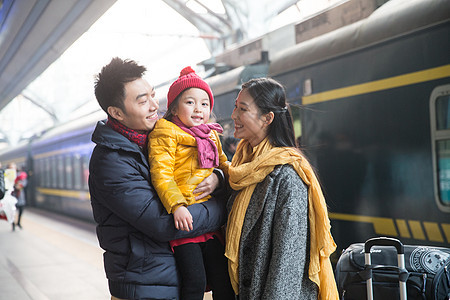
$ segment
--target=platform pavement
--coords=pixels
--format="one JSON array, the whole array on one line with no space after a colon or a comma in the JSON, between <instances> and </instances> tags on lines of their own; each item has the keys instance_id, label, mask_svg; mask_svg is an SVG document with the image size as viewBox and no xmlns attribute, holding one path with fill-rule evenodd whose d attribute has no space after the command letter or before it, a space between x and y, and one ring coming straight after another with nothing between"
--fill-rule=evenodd
<instances>
[{"instance_id":1,"label":"platform pavement","mask_svg":"<svg viewBox=\"0 0 450 300\"><path fill-rule=\"evenodd\" d=\"M98 246L95 235L95 225L71 220L58 216L54 217L50 214L44 214L39 211L27 208L24 212L22 219L23 229L16 228L13 232L11 225L4 220L0 220L0 299L29 300L64 300L76 299L91 300L110 299L102 263L102 251Z\"/></svg>"},{"instance_id":2,"label":"platform pavement","mask_svg":"<svg viewBox=\"0 0 450 300\"><path fill-rule=\"evenodd\" d=\"M95 225L31 208L26 208L22 218L23 229L16 228L13 232L11 225L4 220L0 220L0 300L97 300L110 299L107 283L103 269L102 250L98 245L95 233ZM204 300L212 299L211 294L206 292Z\"/></svg>"}]
</instances>

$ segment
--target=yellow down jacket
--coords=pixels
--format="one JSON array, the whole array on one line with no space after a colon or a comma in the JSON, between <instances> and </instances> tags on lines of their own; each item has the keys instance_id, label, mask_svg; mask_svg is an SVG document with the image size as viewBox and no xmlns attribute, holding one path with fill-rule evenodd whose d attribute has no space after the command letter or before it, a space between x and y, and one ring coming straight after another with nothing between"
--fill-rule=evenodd
<instances>
[{"instance_id":1,"label":"yellow down jacket","mask_svg":"<svg viewBox=\"0 0 450 300\"><path fill-rule=\"evenodd\" d=\"M154 129L150 132L148 146L150 169L152 183L168 213L172 213L181 205L185 206L206 201L210 196L196 201L193 191L199 183L213 172L213 168L204 169L199 166L198 159L197 144L195 138L190 134L184 131L172 122L161 118L156 124ZM219 168L224 172L227 178L229 163L226 156L222 149L217 131L211 130L210 138L213 140L217 147L219 155Z\"/></svg>"}]
</instances>

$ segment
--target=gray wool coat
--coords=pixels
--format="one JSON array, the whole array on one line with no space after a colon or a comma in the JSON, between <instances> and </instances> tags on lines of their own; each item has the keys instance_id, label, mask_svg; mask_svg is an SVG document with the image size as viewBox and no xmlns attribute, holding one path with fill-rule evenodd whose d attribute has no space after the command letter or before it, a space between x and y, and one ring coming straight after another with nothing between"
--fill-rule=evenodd
<instances>
[{"instance_id":1,"label":"gray wool coat","mask_svg":"<svg viewBox=\"0 0 450 300\"><path fill-rule=\"evenodd\" d=\"M318 299L318 286L308 278L309 256L308 196L307 187L293 168L289 165L276 166L272 173L267 176L265 180L257 185L251 199L246 213L241 236L239 254L239 300L262 299L278 300L283 299ZM228 204L230 210L237 193L235 191Z\"/></svg>"}]
</instances>

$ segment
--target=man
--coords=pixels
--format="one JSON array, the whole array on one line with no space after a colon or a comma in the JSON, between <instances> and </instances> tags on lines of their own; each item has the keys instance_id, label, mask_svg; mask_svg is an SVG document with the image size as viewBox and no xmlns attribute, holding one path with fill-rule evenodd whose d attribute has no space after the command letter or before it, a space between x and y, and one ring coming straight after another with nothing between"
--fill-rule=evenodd
<instances>
[{"instance_id":1,"label":"man","mask_svg":"<svg viewBox=\"0 0 450 300\"><path fill-rule=\"evenodd\" d=\"M97 144L91 157L89 169L89 185L94 218L97 223L97 234L100 246L104 249L104 264L112 299L179 299L179 279L175 263L168 241L184 237L191 237L219 229L226 219L225 200L213 198L206 202L187 207L194 218L193 231L179 231L175 228L172 215L167 214L151 184L146 147L147 134L153 129L158 117L157 113L158 105L153 87L142 76L147 69L133 61L114 58L97 76L95 84L95 95L101 107L108 115L108 121L99 121L92 137L92 141ZM202 193L201 197L211 193L218 184L218 177L213 174L202 182L195 191Z\"/></svg>"}]
</instances>

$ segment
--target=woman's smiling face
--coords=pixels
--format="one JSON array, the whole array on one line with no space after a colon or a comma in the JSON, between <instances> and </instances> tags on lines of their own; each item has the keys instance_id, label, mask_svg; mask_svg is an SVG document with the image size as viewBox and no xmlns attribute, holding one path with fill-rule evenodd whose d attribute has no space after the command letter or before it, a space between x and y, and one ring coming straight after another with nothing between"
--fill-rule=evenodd
<instances>
[{"instance_id":1,"label":"woman's smiling face","mask_svg":"<svg viewBox=\"0 0 450 300\"><path fill-rule=\"evenodd\" d=\"M240 90L240 92L236 100L234 109L231 118L233 119L235 126L234 136L237 138L243 139L248 141L252 147L258 145L267 135L268 127L265 117L261 113L253 98L246 89Z\"/></svg>"}]
</instances>

